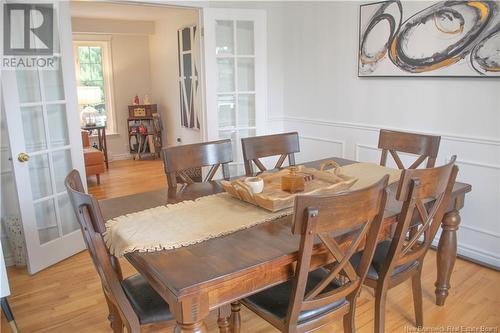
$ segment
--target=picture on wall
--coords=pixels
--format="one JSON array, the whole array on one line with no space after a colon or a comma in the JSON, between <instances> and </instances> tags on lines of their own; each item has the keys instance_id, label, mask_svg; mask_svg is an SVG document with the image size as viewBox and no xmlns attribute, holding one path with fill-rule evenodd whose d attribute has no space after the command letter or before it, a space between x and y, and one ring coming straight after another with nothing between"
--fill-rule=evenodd
<instances>
[{"instance_id":1,"label":"picture on wall","mask_svg":"<svg viewBox=\"0 0 500 333\"><path fill-rule=\"evenodd\" d=\"M404 1L395 0L360 5L358 68L358 77L378 76L419 76L500 77L500 1Z\"/></svg>"},{"instance_id":2,"label":"picture on wall","mask_svg":"<svg viewBox=\"0 0 500 333\"><path fill-rule=\"evenodd\" d=\"M198 35L196 26L191 26L178 30L179 79L180 99L181 121L181 126L187 128L200 130L200 125L198 115L201 108L201 99L199 77L199 64Z\"/></svg>"}]
</instances>

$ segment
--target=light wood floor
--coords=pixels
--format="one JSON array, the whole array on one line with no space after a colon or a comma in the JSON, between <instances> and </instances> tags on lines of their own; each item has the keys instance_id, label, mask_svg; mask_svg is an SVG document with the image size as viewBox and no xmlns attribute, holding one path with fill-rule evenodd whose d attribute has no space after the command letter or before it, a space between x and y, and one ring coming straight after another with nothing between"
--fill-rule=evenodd
<instances>
[{"instance_id":1,"label":"light wood floor","mask_svg":"<svg viewBox=\"0 0 500 333\"><path fill-rule=\"evenodd\" d=\"M107 308L98 277L86 250L33 276L27 275L24 269L8 268L12 294L9 300L21 332L89 333L112 332L106 320ZM427 327L467 326L465 327L494 326L500 328L500 272L458 259L452 277L450 295L444 308L434 305L435 252L430 250L425 260L423 277L424 299L424 322ZM110 163L110 172L103 176L101 186L89 185L89 190L100 198L125 195L166 186L161 161L118 161ZM414 326L413 304L410 283L405 283L390 290L388 298L386 332L409 332ZM373 332L373 295L369 289L364 289L358 302L356 321L357 331L363 333ZM243 320L242 333L269 333L277 331L263 320L243 308L242 312ZM342 332L342 326L340 321L318 331L323 333ZM146 332L172 332L172 324L164 326L149 326ZM216 324L216 314L212 313L206 322L211 332L218 332ZM121 261L125 275L133 274L134 270L127 262ZM10 332L3 316L2 316L1 332Z\"/></svg>"}]
</instances>

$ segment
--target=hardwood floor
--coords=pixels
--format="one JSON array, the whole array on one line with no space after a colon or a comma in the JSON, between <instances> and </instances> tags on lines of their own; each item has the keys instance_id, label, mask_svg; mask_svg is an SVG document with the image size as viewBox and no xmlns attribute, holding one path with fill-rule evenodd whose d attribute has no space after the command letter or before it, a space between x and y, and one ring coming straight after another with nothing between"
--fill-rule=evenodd
<instances>
[{"instance_id":1,"label":"hardwood floor","mask_svg":"<svg viewBox=\"0 0 500 333\"><path fill-rule=\"evenodd\" d=\"M129 195L137 193L157 190L167 186L167 182L163 167L163 163L161 159L155 160L138 160L140 161L128 160L116 161L110 162L110 167L101 177L100 185L97 185L95 176L90 176L87 180L89 193L93 194L98 199L117 197Z\"/></svg>"},{"instance_id":2,"label":"hardwood floor","mask_svg":"<svg viewBox=\"0 0 500 333\"><path fill-rule=\"evenodd\" d=\"M12 295L8 298L21 332L90 333L111 332L107 319L107 308L98 277L88 253L84 251L33 276L29 276L24 269L10 267L8 271ZM435 264L436 256L434 251L429 251L424 264L422 282L424 293L424 322L427 327L458 327L458 332L466 332L460 326L468 327L493 326L500 330L500 272L458 259L452 277L450 294L444 307L437 307L434 302L434 282L436 277ZM96 186L94 178L89 179L89 191L99 198L122 196L167 186L161 161L117 161L111 163L109 172L102 176L100 186ZM389 291L387 304L386 332L411 332L414 327L413 303L410 283L405 283ZM356 320L357 333L373 332L373 322L374 300L371 290L364 288L358 302ZM249 311L242 307L242 333L265 333L278 332L272 326ZM343 332L342 325L340 320L316 332ZM165 326L149 326L146 332L171 332L173 327L173 323ZM218 332L215 312L206 321L210 332ZM133 274L134 270L126 261L121 260L125 275ZM2 314L1 332L9 332L8 326Z\"/></svg>"}]
</instances>

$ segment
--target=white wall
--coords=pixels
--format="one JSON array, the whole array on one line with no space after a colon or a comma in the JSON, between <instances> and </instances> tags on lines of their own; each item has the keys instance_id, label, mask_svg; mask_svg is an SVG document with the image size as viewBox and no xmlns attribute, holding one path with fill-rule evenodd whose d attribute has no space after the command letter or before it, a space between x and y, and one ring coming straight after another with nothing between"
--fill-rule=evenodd
<instances>
[{"instance_id":1,"label":"white wall","mask_svg":"<svg viewBox=\"0 0 500 333\"><path fill-rule=\"evenodd\" d=\"M200 130L185 128L181 127L180 101L179 90L179 72L177 31L184 27L196 25L198 16L197 10L179 9L171 9L163 14L161 19L155 21L155 34L150 36L151 75L153 94L153 102L157 104L163 118L164 131L163 136L163 146L171 145L195 143L202 141L202 131ZM202 110L200 110L199 118L201 123ZM177 143L177 138L181 138L181 143Z\"/></svg>"},{"instance_id":2,"label":"white wall","mask_svg":"<svg viewBox=\"0 0 500 333\"><path fill-rule=\"evenodd\" d=\"M466 198L465 208L462 212L462 222L458 235L460 254L500 267L500 121L500 83L497 79L445 78L357 78L358 22L359 3L353 2L287 2L283 13L285 29L284 64L284 130L298 130L301 135L301 155L298 160L325 157L333 154L357 160L378 162L380 154L376 147L379 127L437 134L442 136L438 165L454 154L458 155L459 180L472 184L474 190Z\"/></svg>"}]
</instances>

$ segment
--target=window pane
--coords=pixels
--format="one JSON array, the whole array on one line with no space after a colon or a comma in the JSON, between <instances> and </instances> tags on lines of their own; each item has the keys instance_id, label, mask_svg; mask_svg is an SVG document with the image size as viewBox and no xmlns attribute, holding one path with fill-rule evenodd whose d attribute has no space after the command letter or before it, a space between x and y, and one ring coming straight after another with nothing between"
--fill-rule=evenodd
<instances>
[{"instance_id":1,"label":"window pane","mask_svg":"<svg viewBox=\"0 0 500 333\"><path fill-rule=\"evenodd\" d=\"M59 193L64 192L65 190L64 180L66 176L71 170L72 168L71 153L69 149L57 151L52 154L54 171L56 187L56 192Z\"/></svg>"},{"instance_id":2,"label":"window pane","mask_svg":"<svg viewBox=\"0 0 500 333\"><path fill-rule=\"evenodd\" d=\"M255 126L255 94L246 94L244 95L239 95L238 100L238 126L245 127L251 127Z\"/></svg>"},{"instance_id":3,"label":"window pane","mask_svg":"<svg viewBox=\"0 0 500 333\"><path fill-rule=\"evenodd\" d=\"M46 101L52 101L63 100L65 99L64 90L61 67L62 65L60 57L56 57L57 61L56 61L54 70L42 70L40 73L43 78L44 85L44 89L45 97Z\"/></svg>"},{"instance_id":4,"label":"window pane","mask_svg":"<svg viewBox=\"0 0 500 333\"><path fill-rule=\"evenodd\" d=\"M47 154L32 156L29 161L29 169L30 179L32 191L33 200L39 199L48 196L52 194L51 176L50 175L48 156Z\"/></svg>"},{"instance_id":5,"label":"window pane","mask_svg":"<svg viewBox=\"0 0 500 333\"><path fill-rule=\"evenodd\" d=\"M216 20L216 55L230 54L234 54L234 34L233 21L225 20Z\"/></svg>"},{"instance_id":6,"label":"window pane","mask_svg":"<svg viewBox=\"0 0 500 333\"><path fill-rule=\"evenodd\" d=\"M92 47L88 48L91 50L89 51L90 57L90 62L95 64L99 64L102 63L102 51L101 47Z\"/></svg>"},{"instance_id":7,"label":"window pane","mask_svg":"<svg viewBox=\"0 0 500 333\"><path fill-rule=\"evenodd\" d=\"M240 55L254 55L254 23L251 21L237 21L237 53Z\"/></svg>"},{"instance_id":8,"label":"window pane","mask_svg":"<svg viewBox=\"0 0 500 333\"><path fill-rule=\"evenodd\" d=\"M69 144L69 140L67 124L66 111L65 105L60 104L56 105L47 105L47 112L49 131L50 142L52 148L60 147Z\"/></svg>"},{"instance_id":9,"label":"window pane","mask_svg":"<svg viewBox=\"0 0 500 333\"><path fill-rule=\"evenodd\" d=\"M187 51L191 50L191 43L190 32L190 28L184 28L182 31L182 35L183 51Z\"/></svg>"},{"instance_id":10,"label":"window pane","mask_svg":"<svg viewBox=\"0 0 500 333\"><path fill-rule=\"evenodd\" d=\"M235 91L234 67L234 59L228 59L222 58L224 59L217 59L218 79L218 92L231 92Z\"/></svg>"},{"instance_id":11,"label":"window pane","mask_svg":"<svg viewBox=\"0 0 500 333\"><path fill-rule=\"evenodd\" d=\"M36 106L34 107L25 107L21 108L21 112L22 118L24 135L26 150L28 153L46 149L47 147L44 122L42 108L41 106Z\"/></svg>"},{"instance_id":12,"label":"window pane","mask_svg":"<svg viewBox=\"0 0 500 333\"><path fill-rule=\"evenodd\" d=\"M85 64L81 63L80 66L80 81L83 82L91 80L91 69L89 64Z\"/></svg>"},{"instance_id":13,"label":"window pane","mask_svg":"<svg viewBox=\"0 0 500 333\"><path fill-rule=\"evenodd\" d=\"M19 98L21 103L39 102L41 99L39 81L38 72L35 70L17 70L16 73L17 82Z\"/></svg>"},{"instance_id":14,"label":"window pane","mask_svg":"<svg viewBox=\"0 0 500 333\"><path fill-rule=\"evenodd\" d=\"M76 230L80 230L80 226L76 218L76 216L70 202L67 194L64 194L58 197L58 202L61 221L61 226L63 235L65 235Z\"/></svg>"},{"instance_id":15,"label":"window pane","mask_svg":"<svg viewBox=\"0 0 500 333\"><path fill-rule=\"evenodd\" d=\"M255 84L255 80L254 59L252 58L239 58L238 61L238 91L254 91Z\"/></svg>"},{"instance_id":16,"label":"window pane","mask_svg":"<svg viewBox=\"0 0 500 333\"><path fill-rule=\"evenodd\" d=\"M80 46L82 47L78 47L79 59L81 64L84 63L88 63L90 58L89 53L89 49L88 47Z\"/></svg>"},{"instance_id":17,"label":"window pane","mask_svg":"<svg viewBox=\"0 0 500 333\"><path fill-rule=\"evenodd\" d=\"M235 99L234 95L219 95L218 98L218 120L219 124L218 125L220 128L225 127L235 127Z\"/></svg>"},{"instance_id":18,"label":"window pane","mask_svg":"<svg viewBox=\"0 0 500 333\"><path fill-rule=\"evenodd\" d=\"M237 152L237 146L239 146L236 137L236 131L219 131L219 138L222 139L231 139L232 149L233 156L233 160L236 160Z\"/></svg>"},{"instance_id":19,"label":"window pane","mask_svg":"<svg viewBox=\"0 0 500 333\"><path fill-rule=\"evenodd\" d=\"M59 237L59 233L57 224L57 220L55 211L54 200L50 199L36 204L34 206L36 222L39 235L40 244L46 243Z\"/></svg>"}]
</instances>

